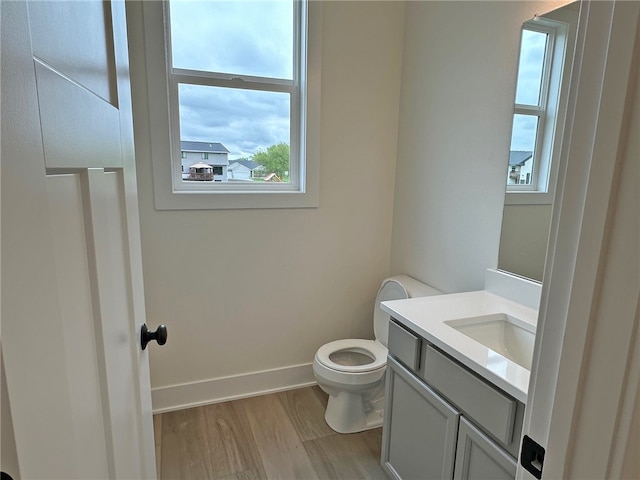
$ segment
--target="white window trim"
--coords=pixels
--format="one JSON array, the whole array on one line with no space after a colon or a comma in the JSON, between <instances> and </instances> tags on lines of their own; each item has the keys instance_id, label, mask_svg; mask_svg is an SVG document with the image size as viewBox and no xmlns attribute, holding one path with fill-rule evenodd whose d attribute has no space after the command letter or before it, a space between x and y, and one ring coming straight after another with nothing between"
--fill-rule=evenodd
<instances>
[{"instance_id":1,"label":"white window trim","mask_svg":"<svg viewBox=\"0 0 640 480\"><path fill-rule=\"evenodd\" d=\"M568 98L567 92L572 66L570 60L573 56L574 45L572 40L574 33L570 31L569 24L555 20L536 17L536 19L524 23L523 28L550 33L548 51L552 54L547 60L548 74L548 80L543 79L543 105L544 115L540 118L538 135L536 141L534 164L534 176L531 186L507 185L505 204L509 205L522 204L552 204L554 199L558 173L562 134L564 128ZM514 113L524 113L518 104L514 107Z\"/></svg>"},{"instance_id":2,"label":"white window trim","mask_svg":"<svg viewBox=\"0 0 640 480\"><path fill-rule=\"evenodd\" d=\"M203 190L175 189L174 178L181 178L179 159L180 146L177 130L175 136L171 127L177 120L177 113L171 110L171 83L165 37L163 2L143 2L143 13L150 125L151 151L155 209L160 210L236 209L267 208L308 208L317 207L319 203L320 114L320 80L322 13L322 2L307 1L307 31L306 45L300 46L307 49L306 82L300 83L307 88L301 88L300 97L305 109L300 120L300 140L299 151L304 154L290 160L298 163L300 183L284 184L270 184L268 192L264 189L242 190L217 183L215 189ZM292 110L296 108L294 96L292 96ZM228 79L232 83L238 80Z\"/></svg>"}]
</instances>

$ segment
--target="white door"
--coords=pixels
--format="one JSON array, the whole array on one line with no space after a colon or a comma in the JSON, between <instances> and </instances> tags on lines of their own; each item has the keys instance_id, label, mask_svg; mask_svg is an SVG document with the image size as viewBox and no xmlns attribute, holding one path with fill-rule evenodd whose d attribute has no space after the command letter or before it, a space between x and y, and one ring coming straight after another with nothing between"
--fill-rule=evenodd
<instances>
[{"instance_id":1,"label":"white door","mask_svg":"<svg viewBox=\"0 0 640 480\"><path fill-rule=\"evenodd\" d=\"M640 93L638 71L640 56L640 2L617 2L582 1L570 98L570 117L565 129L563 144L564 171L559 179L560 190L555 198L550 241L546 264L535 351L523 432L546 449L541 478L640 478L640 470L624 476L625 461L637 460L638 426L632 424L640 385L640 330L638 326L640 311L640 245L638 172L640 145ZM519 467L517 479L534 479L533 475Z\"/></svg>"},{"instance_id":2,"label":"white door","mask_svg":"<svg viewBox=\"0 0 640 480\"><path fill-rule=\"evenodd\" d=\"M156 478L147 350L140 349L140 330L145 318L144 307L124 5L123 1L86 0L82 1L1 2L2 180L2 259L1 270L2 350L20 474L21 478Z\"/></svg>"}]
</instances>

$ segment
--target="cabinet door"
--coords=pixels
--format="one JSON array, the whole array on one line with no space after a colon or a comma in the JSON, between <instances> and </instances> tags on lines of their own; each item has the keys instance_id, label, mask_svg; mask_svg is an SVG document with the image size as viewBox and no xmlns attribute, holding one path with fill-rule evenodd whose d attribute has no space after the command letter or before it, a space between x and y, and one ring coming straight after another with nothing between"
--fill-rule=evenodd
<instances>
[{"instance_id":1,"label":"cabinet door","mask_svg":"<svg viewBox=\"0 0 640 480\"><path fill-rule=\"evenodd\" d=\"M516 472L516 461L488 437L481 432L466 419L461 416L458 435L457 454L455 464L454 479L475 480L514 480Z\"/></svg>"},{"instance_id":2,"label":"cabinet door","mask_svg":"<svg viewBox=\"0 0 640 480\"><path fill-rule=\"evenodd\" d=\"M452 477L455 454L459 412L443 400L431 389L393 359L389 357L387 375L385 421L383 431L382 462L383 467L393 478L405 480L416 479L446 479Z\"/></svg>"}]
</instances>

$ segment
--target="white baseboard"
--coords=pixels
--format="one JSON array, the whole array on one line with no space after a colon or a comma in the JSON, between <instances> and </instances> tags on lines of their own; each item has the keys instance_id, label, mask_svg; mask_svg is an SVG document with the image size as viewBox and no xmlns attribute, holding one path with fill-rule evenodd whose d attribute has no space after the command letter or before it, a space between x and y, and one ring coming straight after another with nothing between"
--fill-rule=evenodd
<instances>
[{"instance_id":1,"label":"white baseboard","mask_svg":"<svg viewBox=\"0 0 640 480\"><path fill-rule=\"evenodd\" d=\"M316 384L311 363L233 376L218 378L202 381L162 387L151 389L153 413L160 413L255 396L270 393L292 389Z\"/></svg>"}]
</instances>

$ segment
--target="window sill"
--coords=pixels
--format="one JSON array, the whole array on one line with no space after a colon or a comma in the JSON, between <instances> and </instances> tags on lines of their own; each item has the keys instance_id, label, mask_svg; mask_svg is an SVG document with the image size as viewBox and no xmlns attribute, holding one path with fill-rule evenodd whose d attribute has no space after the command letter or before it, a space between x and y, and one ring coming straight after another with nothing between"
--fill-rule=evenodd
<instances>
[{"instance_id":1,"label":"window sill","mask_svg":"<svg viewBox=\"0 0 640 480\"><path fill-rule=\"evenodd\" d=\"M505 205L549 205L553 204L553 194L548 192L534 191L507 191L505 197Z\"/></svg>"},{"instance_id":2,"label":"window sill","mask_svg":"<svg viewBox=\"0 0 640 480\"><path fill-rule=\"evenodd\" d=\"M209 192L205 193L199 192L191 192L167 193L156 192L155 199L155 210L201 210L224 209L258 209L281 208L314 208L319 206L317 188L311 191L303 192L279 192L255 193Z\"/></svg>"}]
</instances>

